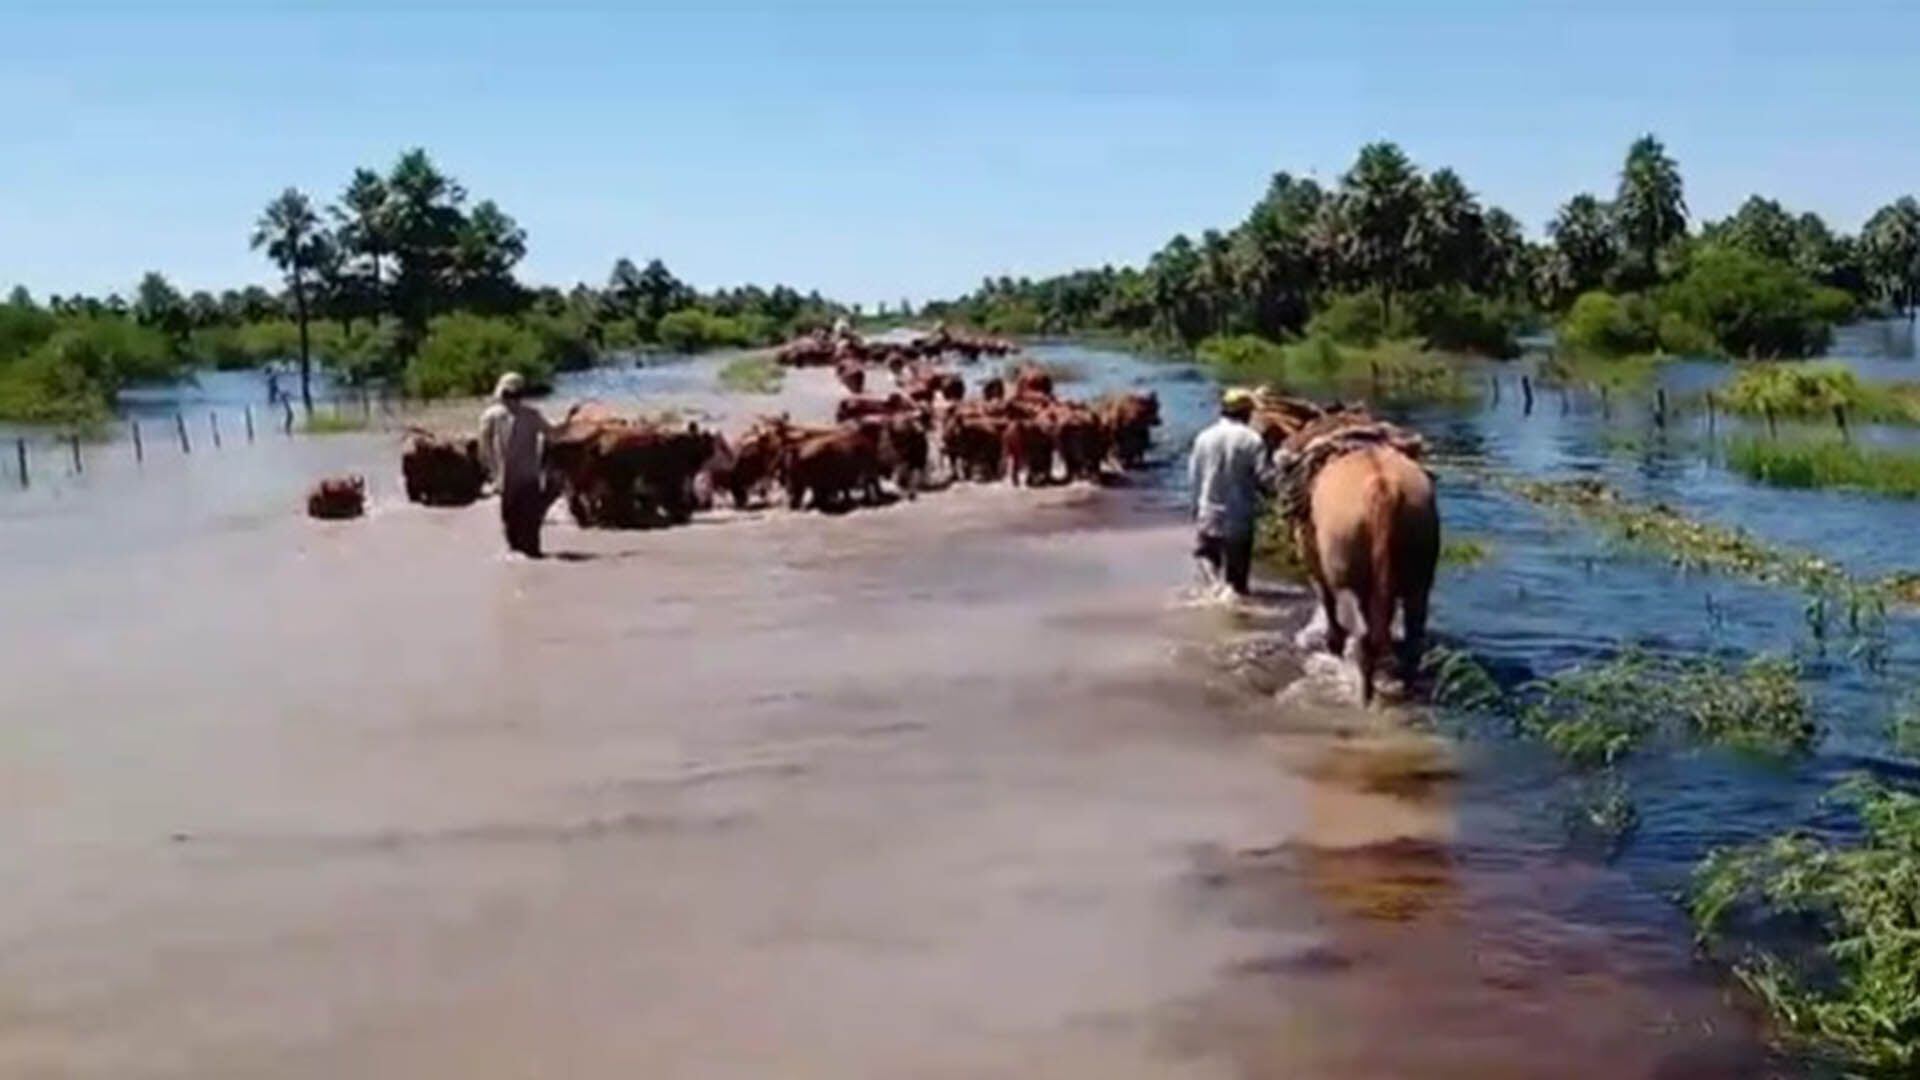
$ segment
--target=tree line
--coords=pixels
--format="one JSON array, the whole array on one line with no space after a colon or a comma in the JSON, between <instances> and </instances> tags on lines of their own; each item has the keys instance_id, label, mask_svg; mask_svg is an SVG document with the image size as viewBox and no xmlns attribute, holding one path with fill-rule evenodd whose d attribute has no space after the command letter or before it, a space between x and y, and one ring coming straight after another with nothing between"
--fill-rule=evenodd
<instances>
[{"instance_id":1,"label":"tree line","mask_svg":"<svg viewBox=\"0 0 1920 1080\"><path fill-rule=\"evenodd\" d=\"M384 170L356 168L330 204L290 186L265 204L246 239L279 273L279 290L257 286L184 294L159 272L148 272L127 297L52 296L40 305L18 285L0 307L0 417L68 422L99 418L126 383L173 376L200 366L247 367L278 360L297 363L301 396L310 411L313 366L322 362L348 382L397 384L422 395L482 393L505 366L522 367L536 382L612 352L654 347L678 351L771 343L801 329L824 325L851 309L809 291L752 285L703 293L677 278L660 260L617 259L603 287L581 283L568 290L523 284L514 273L527 252L528 234L495 200L477 199L416 148Z\"/></svg>"},{"instance_id":2,"label":"tree line","mask_svg":"<svg viewBox=\"0 0 1920 1080\"><path fill-rule=\"evenodd\" d=\"M1775 201L1755 196L1727 218L1692 229L1680 168L1660 141L1649 134L1629 147L1610 199L1583 192L1566 201L1548 225L1544 242L1528 241L1512 214L1482 201L1451 168L1424 172L1394 143L1370 143L1331 187L1281 171L1239 225L1192 238L1178 234L1138 268L1107 266L1038 279L989 278L966 297L933 306L940 313L1011 333L1117 332L1187 347L1223 334L1285 340L1324 331L1338 337L1417 336L1436 348L1508 353L1519 328L1559 320L1567 342L1599 351L1696 351L1746 355L1797 355L1823 347L1827 325L1857 312L1876 309L1912 314L1920 298L1920 204L1909 195L1874 213L1857 236L1837 234L1816 213L1793 214ZM1593 319L1566 321L1587 297L1585 316L1607 315L1627 323L1591 333Z\"/></svg>"}]
</instances>

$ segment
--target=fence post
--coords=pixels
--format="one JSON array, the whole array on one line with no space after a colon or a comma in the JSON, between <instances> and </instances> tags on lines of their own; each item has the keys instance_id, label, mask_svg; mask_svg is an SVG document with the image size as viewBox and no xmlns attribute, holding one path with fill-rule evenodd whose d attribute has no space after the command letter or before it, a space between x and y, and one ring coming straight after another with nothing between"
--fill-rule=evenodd
<instances>
[{"instance_id":1,"label":"fence post","mask_svg":"<svg viewBox=\"0 0 1920 1080\"><path fill-rule=\"evenodd\" d=\"M131 433L136 460L136 464L142 464L144 460L144 449L138 420L131 420Z\"/></svg>"},{"instance_id":2,"label":"fence post","mask_svg":"<svg viewBox=\"0 0 1920 1080\"><path fill-rule=\"evenodd\" d=\"M1850 441L1850 436L1844 404L1836 402L1833 406L1833 410L1836 421L1844 441Z\"/></svg>"},{"instance_id":3,"label":"fence post","mask_svg":"<svg viewBox=\"0 0 1920 1080\"><path fill-rule=\"evenodd\" d=\"M1655 420L1658 427L1664 429L1666 425L1667 415L1667 397L1664 387L1656 390L1656 405Z\"/></svg>"},{"instance_id":4,"label":"fence post","mask_svg":"<svg viewBox=\"0 0 1920 1080\"><path fill-rule=\"evenodd\" d=\"M1500 385L1496 374L1489 374L1489 382L1492 392L1492 405L1497 408L1501 401Z\"/></svg>"},{"instance_id":5,"label":"fence post","mask_svg":"<svg viewBox=\"0 0 1920 1080\"><path fill-rule=\"evenodd\" d=\"M217 412L210 410L209 415L209 422L211 435L213 444L216 449L220 448L222 444L217 419Z\"/></svg>"},{"instance_id":6,"label":"fence post","mask_svg":"<svg viewBox=\"0 0 1920 1080\"><path fill-rule=\"evenodd\" d=\"M1600 383L1598 387L1602 410L1603 420L1610 420L1610 397L1609 390L1606 384Z\"/></svg>"},{"instance_id":7,"label":"fence post","mask_svg":"<svg viewBox=\"0 0 1920 1080\"><path fill-rule=\"evenodd\" d=\"M294 415L290 399L283 397L282 402L284 413L283 431L286 436L291 437L294 421Z\"/></svg>"},{"instance_id":8,"label":"fence post","mask_svg":"<svg viewBox=\"0 0 1920 1080\"><path fill-rule=\"evenodd\" d=\"M1770 439L1777 437L1776 421L1774 412L1770 403L1763 402L1762 407Z\"/></svg>"},{"instance_id":9,"label":"fence post","mask_svg":"<svg viewBox=\"0 0 1920 1080\"><path fill-rule=\"evenodd\" d=\"M21 489L27 489L30 485L26 441L24 437L16 438L16 446L18 477Z\"/></svg>"},{"instance_id":10,"label":"fence post","mask_svg":"<svg viewBox=\"0 0 1920 1080\"><path fill-rule=\"evenodd\" d=\"M1560 412L1562 416L1570 414L1570 397L1568 389L1563 385L1559 389L1560 403L1561 407Z\"/></svg>"},{"instance_id":11,"label":"fence post","mask_svg":"<svg viewBox=\"0 0 1920 1080\"><path fill-rule=\"evenodd\" d=\"M1708 391L1705 396L1708 432L1710 438L1714 437L1716 425L1716 399L1713 391Z\"/></svg>"},{"instance_id":12,"label":"fence post","mask_svg":"<svg viewBox=\"0 0 1920 1080\"><path fill-rule=\"evenodd\" d=\"M191 453L190 442L183 414L176 412L176 424L177 432L183 453Z\"/></svg>"},{"instance_id":13,"label":"fence post","mask_svg":"<svg viewBox=\"0 0 1920 1080\"><path fill-rule=\"evenodd\" d=\"M372 406L371 391L367 388L363 387L361 390L361 397L363 418L369 422L371 421L372 413Z\"/></svg>"},{"instance_id":14,"label":"fence post","mask_svg":"<svg viewBox=\"0 0 1920 1080\"><path fill-rule=\"evenodd\" d=\"M244 407L245 426L248 444L253 444L255 437L254 421L251 411L251 406L249 402Z\"/></svg>"},{"instance_id":15,"label":"fence post","mask_svg":"<svg viewBox=\"0 0 1920 1080\"><path fill-rule=\"evenodd\" d=\"M1523 415L1530 416L1533 410L1534 398L1529 375L1522 374L1521 379L1521 385L1523 393Z\"/></svg>"},{"instance_id":16,"label":"fence post","mask_svg":"<svg viewBox=\"0 0 1920 1080\"><path fill-rule=\"evenodd\" d=\"M79 437L77 433L70 433L69 440L72 461L75 474L78 475L84 472Z\"/></svg>"}]
</instances>

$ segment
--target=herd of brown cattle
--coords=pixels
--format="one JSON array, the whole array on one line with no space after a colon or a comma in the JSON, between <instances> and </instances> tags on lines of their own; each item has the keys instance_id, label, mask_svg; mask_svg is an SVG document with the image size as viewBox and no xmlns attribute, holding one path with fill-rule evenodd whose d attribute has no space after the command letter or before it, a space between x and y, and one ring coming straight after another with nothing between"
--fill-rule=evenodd
<instances>
[{"instance_id":1,"label":"herd of brown cattle","mask_svg":"<svg viewBox=\"0 0 1920 1080\"><path fill-rule=\"evenodd\" d=\"M943 471L945 482L1007 480L1028 485L1098 480L1107 469L1134 469L1142 463L1160 419L1158 398L1152 393L1114 393L1089 403L1059 398L1047 371L1028 365L984 381L978 399L967 399L967 384L959 374L914 361L893 372L897 390L883 397L856 392L839 402L834 425L803 425L784 415L761 416L732 438L697 424L618 416L598 403L576 404L548 438L544 464L564 491L571 515L582 526L624 528L680 524L724 494L739 509L770 501L775 488L783 489L788 507L838 511L919 494ZM402 470L409 500L430 505L463 505L479 499L484 480L474 439L447 440L416 430L402 455Z\"/></svg>"},{"instance_id":2,"label":"herd of brown cattle","mask_svg":"<svg viewBox=\"0 0 1920 1080\"><path fill-rule=\"evenodd\" d=\"M776 350L775 357L780 365L793 367L859 365L885 366L896 372L904 365L919 361L937 361L952 353L968 364L984 356L1003 357L1014 351L1015 346L1004 339L953 331L942 326L919 338L903 341L867 340L854 333L833 333L820 329L787 342Z\"/></svg>"}]
</instances>

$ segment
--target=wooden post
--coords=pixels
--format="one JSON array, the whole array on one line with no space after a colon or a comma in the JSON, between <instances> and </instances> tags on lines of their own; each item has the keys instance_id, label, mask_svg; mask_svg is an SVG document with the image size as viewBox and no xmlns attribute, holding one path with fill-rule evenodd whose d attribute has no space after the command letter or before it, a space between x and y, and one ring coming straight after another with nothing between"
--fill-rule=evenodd
<instances>
[{"instance_id":1,"label":"wooden post","mask_svg":"<svg viewBox=\"0 0 1920 1080\"><path fill-rule=\"evenodd\" d=\"M1523 415L1530 416L1533 410L1534 400L1530 377L1523 374L1521 378L1521 385L1523 393Z\"/></svg>"},{"instance_id":2,"label":"wooden post","mask_svg":"<svg viewBox=\"0 0 1920 1080\"><path fill-rule=\"evenodd\" d=\"M28 464L27 446L24 437L16 438L16 447L19 485L23 489L30 487Z\"/></svg>"},{"instance_id":3,"label":"wooden post","mask_svg":"<svg viewBox=\"0 0 1920 1080\"><path fill-rule=\"evenodd\" d=\"M254 422L251 410L251 406L249 402L244 407L245 426L248 444L253 444L255 437L255 433Z\"/></svg>"},{"instance_id":4,"label":"wooden post","mask_svg":"<svg viewBox=\"0 0 1920 1080\"><path fill-rule=\"evenodd\" d=\"M1716 422L1716 404L1715 395L1712 391L1708 391L1705 396L1708 430L1710 439L1715 434Z\"/></svg>"},{"instance_id":5,"label":"wooden post","mask_svg":"<svg viewBox=\"0 0 1920 1080\"><path fill-rule=\"evenodd\" d=\"M1496 374L1489 374L1489 382L1492 393L1492 406L1498 407L1501 398L1499 381Z\"/></svg>"},{"instance_id":6,"label":"wooden post","mask_svg":"<svg viewBox=\"0 0 1920 1080\"><path fill-rule=\"evenodd\" d=\"M140 428L138 420L134 418L131 422L131 433L136 460L136 464L142 464L144 460L144 450Z\"/></svg>"},{"instance_id":7,"label":"wooden post","mask_svg":"<svg viewBox=\"0 0 1920 1080\"><path fill-rule=\"evenodd\" d=\"M209 424L213 444L216 449L220 449L222 444L217 419L217 412L210 410L209 415Z\"/></svg>"},{"instance_id":8,"label":"wooden post","mask_svg":"<svg viewBox=\"0 0 1920 1080\"><path fill-rule=\"evenodd\" d=\"M1381 391L1381 382L1380 369L1377 361L1370 361L1370 377L1373 397L1379 398Z\"/></svg>"},{"instance_id":9,"label":"wooden post","mask_svg":"<svg viewBox=\"0 0 1920 1080\"><path fill-rule=\"evenodd\" d=\"M1665 429L1667 416L1667 396L1664 388L1659 388L1656 393L1656 405L1655 420L1658 427Z\"/></svg>"},{"instance_id":10,"label":"wooden post","mask_svg":"<svg viewBox=\"0 0 1920 1080\"><path fill-rule=\"evenodd\" d=\"M1602 382L1598 387L1602 410L1603 419L1610 419L1610 397L1608 387Z\"/></svg>"},{"instance_id":11,"label":"wooden post","mask_svg":"<svg viewBox=\"0 0 1920 1080\"><path fill-rule=\"evenodd\" d=\"M1850 441L1850 436L1844 404L1836 402L1833 406L1833 412L1843 440Z\"/></svg>"},{"instance_id":12,"label":"wooden post","mask_svg":"<svg viewBox=\"0 0 1920 1080\"><path fill-rule=\"evenodd\" d=\"M176 412L176 424L177 432L183 453L191 453L190 442L183 414Z\"/></svg>"},{"instance_id":13,"label":"wooden post","mask_svg":"<svg viewBox=\"0 0 1920 1080\"><path fill-rule=\"evenodd\" d=\"M363 387L361 391L361 397L363 418L370 422L372 415L372 404L371 393L369 389Z\"/></svg>"},{"instance_id":14,"label":"wooden post","mask_svg":"<svg viewBox=\"0 0 1920 1080\"><path fill-rule=\"evenodd\" d=\"M1774 412L1770 403L1763 403L1763 411L1765 418L1770 439L1777 437L1776 420Z\"/></svg>"},{"instance_id":15,"label":"wooden post","mask_svg":"<svg viewBox=\"0 0 1920 1080\"><path fill-rule=\"evenodd\" d=\"M290 399L283 398L282 403L284 411L283 433L291 438L294 421L294 415Z\"/></svg>"},{"instance_id":16,"label":"wooden post","mask_svg":"<svg viewBox=\"0 0 1920 1080\"><path fill-rule=\"evenodd\" d=\"M1560 412L1562 416L1570 414L1570 397L1568 389L1563 385L1559 390L1561 408Z\"/></svg>"},{"instance_id":17,"label":"wooden post","mask_svg":"<svg viewBox=\"0 0 1920 1080\"><path fill-rule=\"evenodd\" d=\"M77 476L83 473L83 467L79 437L77 433L70 433L69 442L74 472Z\"/></svg>"}]
</instances>

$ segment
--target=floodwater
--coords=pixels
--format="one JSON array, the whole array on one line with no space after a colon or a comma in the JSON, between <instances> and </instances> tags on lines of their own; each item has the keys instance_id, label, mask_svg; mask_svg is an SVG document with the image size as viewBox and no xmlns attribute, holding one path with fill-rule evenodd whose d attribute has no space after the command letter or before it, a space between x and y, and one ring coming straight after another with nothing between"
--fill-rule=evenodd
<instances>
[{"instance_id":1,"label":"floodwater","mask_svg":"<svg viewBox=\"0 0 1920 1080\"><path fill-rule=\"evenodd\" d=\"M1710 753L1651 761L1629 773L1642 823L1616 858L1569 835L1570 782L1541 753L1505 740L1434 732L1418 709L1356 710L1342 682L1289 648L1308 605L1282 584L1240 610L1195 601L1173 453L1205 419L1213 389L1190 368L1060 344L1037 350L1085 373L1069 392L1149 384L1163 397L1162 465L1123 487L1024 491L971 485L847 517L721 512L674 531L580 532L555 513L543 564L503 559L492 506L428 511L400 499L395 433L241 440L183 455L152 440L139 467L122 441L88 448L87 471L0 493L0 829L10 854L0 905L0 1076L116 1077L397 1076L1747 1076L1791 1069L1764 1052L1758 1020L1695 955L1672 895L1705 847L1803 819L1832 775L1878 758L1874 708L1915 663L1902 623L1886 673L1865 672L1835 648L1808 659L1834 735L1810 763L1789 768ZM1442 505L1449 534L1485 540L1487 563L1442 571L1435 632L1513 683L1639 640L1673 648L1810 649L1796 597L1620 556L1577 527L1443 468ZM1702 456L1704 433L1545 397L1531 418L1504 404L1416 413L1443 458L1553 475L1584 472L1870 569L1902 562L1885 541L1917 526L1910 505L1751 488ZM822 416L835 395L824 372L797 373L777 400L721 396L709 362L596 371L561 392L673 408L727 425L762 407ZM317 525L294 513L313 476L364 471L375 501L365 521ZM244 379L195 402L245 400Z\"/></svg>"}]
</instances>

